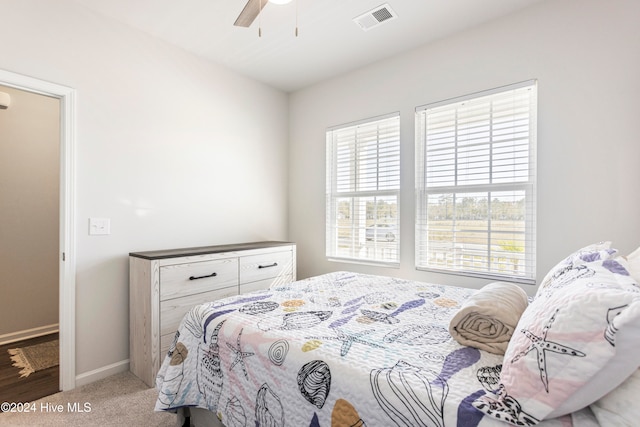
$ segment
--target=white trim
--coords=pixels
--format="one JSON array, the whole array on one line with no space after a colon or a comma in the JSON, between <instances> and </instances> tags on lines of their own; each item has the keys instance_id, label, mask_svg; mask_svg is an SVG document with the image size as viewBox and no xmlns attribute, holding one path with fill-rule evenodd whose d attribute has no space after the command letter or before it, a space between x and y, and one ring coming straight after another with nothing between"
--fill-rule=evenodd
<instances>
[{"instance_id":1,"label":"white trim","mask_svg":"<svg viewBox=\"0 0 640 427\"><path fill-rule=\"evenodd\" d=\"M0 335L0 345L4 345L28 339L34 338L51 334L59 332L59 324L55 323L57 324L52 324L29 329L9 333Z\"/></svg>"},{"instance_id":2,"label":"white trim","mask_svg":"<svg viewBox=\"0 0 640 427\"><path fill-rule=\"evenodd\" d=\"M422 105L415 108L416 113L439 107L456 103L461 103L471 99L488 96L498 93L521 88L529 86L533 86L537 84L537 79L532 79L524 81L477 92L440 101Z\"/></svg>"},{"instance_id":3,"label":"white trim","mask_svg":"<svg viewBox=\"0 0 640 427\"><path fill-rule=\"evenodd\" d=\"M129 359L121 361L78 375L75 379L75 383L77 387L83 386L108 377L120 373L125 372L129 370Z\"/></svg>"},{"instance_id":4,"label":"white trim","mask_svg":"<svg viewBox=\"0 0 640 427\"><path fill-rule=\"evenodd\" d=\"M76 173L75 143L76 135L76 93L75 89L38 79L14 73L0 69L0 84L18 89L53 97L60 100L60 204L60 236L59 243L60 247L59 282L60 290L59 294L60 356L60 388L64 391L75 388L75 300L76 244L75 227L76 193L75 185Z\"/></svg>"},{"instance_id":5,"label":"white trim","mask_svg":"<svg viewBox=\"0 0 640 427\"><path fill-rule=\"evenodd\" d=\"M362 265L380 267L397 268L401 267L399 262L388 262L378 261L380 262L373 261L369 261L365 259L353 258L328 257L327 257L327 260L331 262L336 262L354 264L358 264Z\"/></svg>"},{"instance_id":6,"label":"white trim","mask_svg":"<svg viewBox=\"0 0 640 427\"><path fill-rule=\"evenodd\" d=\"M471 277L496 281L515 283L526 285L536 285L536 278L529 278L496 274L478 272L474 271L458 270L450 270L426 267L421 267L415 266L416 270L421 271L453 275Z\"/></svg>"},{"instance_id":7,"label":"white trim","mask_svg":"<svg viewBox=\"0 0 640 427\"><path fill-rule=\"evenodd\" d=\"M333 131L365 124L369 124L373 122L387 119L396 117L400 118L400 112L398 111L396 112L390 113L363 119L358 120L351 122L333 126L327 128L326 131L327 132Z\"/></svg>"}]
</instances>

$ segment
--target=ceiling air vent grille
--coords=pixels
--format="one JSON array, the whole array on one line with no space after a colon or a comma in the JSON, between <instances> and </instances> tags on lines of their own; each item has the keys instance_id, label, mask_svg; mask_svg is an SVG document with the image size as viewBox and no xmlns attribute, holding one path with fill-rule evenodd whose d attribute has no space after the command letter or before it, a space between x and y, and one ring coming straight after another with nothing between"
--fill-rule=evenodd
<instances>
[{"instance_id":1,"label":"ceiling air vent grille","mask_svg":"<svg viewBox=\"0 0 640 427\"><path fill-rule=\"evenodd\" d=\"M365 31L367 31L383 23L393 19L397 18L397 15L391 8L388 4L383 4L353 19L356 24Z\"/></svg>"}]
</instances>

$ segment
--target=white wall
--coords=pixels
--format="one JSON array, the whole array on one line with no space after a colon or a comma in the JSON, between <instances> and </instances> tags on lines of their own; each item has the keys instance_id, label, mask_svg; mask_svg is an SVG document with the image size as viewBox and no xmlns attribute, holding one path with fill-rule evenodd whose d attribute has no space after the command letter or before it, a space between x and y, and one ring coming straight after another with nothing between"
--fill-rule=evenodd
<instances>
[{"instance_id":1,"label":"white wall","mask_svg":"<svg viewBox=\"0 0 640 427\"><path fill-rule=\"evenodd\" d=\"M8 109L0 110L0 255L0 287L2 294L0 301L0 336L5 335L7 340L18 339L33 332L26 331L36 328L49 327L54 330L58 321L58 272L59 196L60 112L58 99L19 90L10 87L0 86L0 91L10 94L11 104Z\"/></svg>"},{"instance_id":2,"label":"white wall","mask_svg":"<svg viewBox=\"0 0 640 427\"><path fill-rule=\"evenodd\" d=\"M287 175L288 99L286 94L204 61L170 45L89 12L69 0L0 0L2 23L0 27L0 68L75 88L78 100L77 133L77 188L76 373L80 375L128 360L128 252L135 251L275 239L284 240L287 236ZM88 236L88 217L107 217L111 219L111 236Z\"/></svg>"},{"instance_id":3,"label":"white wall","mask_svg":"<svg viewBox=\"0 0 640 427\"><path fill-rule=\"evenodd\" d=\"M594 241L610 240L625 254L640 246L640 199L638 195L640 150L640 78L640 2L632 0L551 0L535 5L518 13L297 92L290 96L289 237L298 244L298 277L302 278L334 270L346 269L472 287L482 286L487 281L418 271L414 267L414 111L416 106L530 79L539 79L538 160L537 277L539 282L548 270L570 252ZM401 114L402 193L401 198L401 265L399 269L370 267L326 261L325 254L325 131L327 127L397 111ZM531 294L535 287L526 287Z\"/></svg>"}]
</instances>

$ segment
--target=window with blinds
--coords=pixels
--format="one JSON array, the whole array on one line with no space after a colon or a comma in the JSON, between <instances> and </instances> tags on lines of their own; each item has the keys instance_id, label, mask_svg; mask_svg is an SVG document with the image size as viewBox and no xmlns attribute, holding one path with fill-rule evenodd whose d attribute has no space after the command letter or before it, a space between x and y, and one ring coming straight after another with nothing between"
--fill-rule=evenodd
<instances>
[{"instance_id":1,"label":"window with blinds","mask_svg":"<svg viewBox=\"0 0 640 427\"><path fill-rule=\"evenodd\" d=\"M392 265L399 264L399 246L400 146L400 136L399 113L327 129L326 135L327 146L326 167L326 254L329 259Z\"/></svg>"},{"instance_id":2,"label":"window with blinds","mask_svg":"<svg viewBox=\"0 0 640 427\"><path fill-rule=\"evenodd\" d=\"M416 108L416 268L530 283L535 283L536 122L537 100L537 86L535 80Z\"/></svg>"}]
</instances>

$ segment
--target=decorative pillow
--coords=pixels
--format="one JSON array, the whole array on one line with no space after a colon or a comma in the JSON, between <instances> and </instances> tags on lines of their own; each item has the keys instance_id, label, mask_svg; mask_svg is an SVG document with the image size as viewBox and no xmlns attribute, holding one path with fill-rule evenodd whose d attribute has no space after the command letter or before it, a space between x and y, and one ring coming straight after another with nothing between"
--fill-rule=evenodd
<instances>
[{"instance_id":1,"label":"decorative pillow","mask_svg":"<svg viewBox=\"0 0 640 427\"><path fill-rule=\"evenodd\" d=\"M606 241L589 245L578 250L571 254L552 268L543 279L535 295L536 298L541 295L550 295L556 288L561 287L578 277L582 277L585 271L576 267L585 263L608 259L612 258L618 251L611 248L611 241Z\"/></svg>"},{"instance_id":2,"label":"decorative pillow","mask_svg":"<svg viewBox=\"0 0 640 427\"><path fill-rule=\"evenodd\" d=\"M638 405L638 396L640 396L640 370L636 369L633 374L618 387L594 403L590 407L601 426L637 426L640 419L640 405Z\"/></svg>"},{"instance_id":3,"label":"decorative pillow","mask_svg":"<svg viewBox=\"0 0 640 427\"><path fill-rule=\"evenodd\" d=\"M624 381L638 366L638 355L640 345L640 288L626 270L626 261L622 258L601 257L597 261L576 263L564 274L550 280L548 286L554 287L555 291L535 299L524 312L506 351L498 389L494 397L489 394L477 399L473 405L486 414L516 425L532 426L544 419L553 418L576 411L594 402ZM556 280L564 280L563 286L557 286ZM580 269L581 274L575 274L574 269Z\"/></svg>"}]
</instances>

